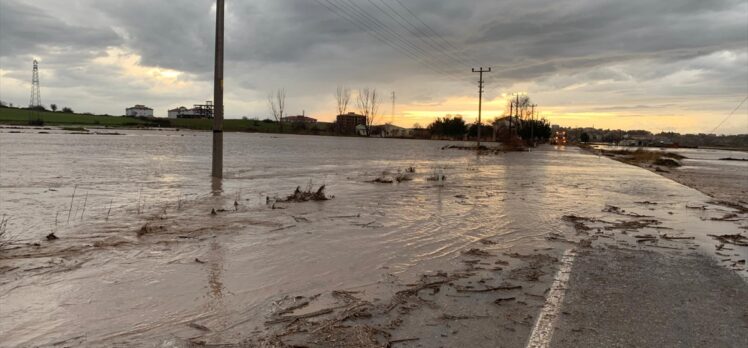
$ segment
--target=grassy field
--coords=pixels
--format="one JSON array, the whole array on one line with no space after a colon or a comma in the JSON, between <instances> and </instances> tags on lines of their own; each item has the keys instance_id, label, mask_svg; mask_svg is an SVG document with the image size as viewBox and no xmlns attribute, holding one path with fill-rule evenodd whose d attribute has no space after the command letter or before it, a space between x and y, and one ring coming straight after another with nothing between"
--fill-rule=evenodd
<instances>
[{"instance_id":1,"label":"grassy field","mask_svg":"<svg viewBox=\"0 0 748 348\"><path fill-rule=\"evenodd\" d=\"M94 115L41 111L33 111L24 109L8 108L0 108L0 124L13 125L50 125L65 126L78 125L82 126L121 127L133 128L144 127L155 127L180 128L198 130L212 130L213 119L175 119L159 118L153 119L118 116ZM247 132L280 133L279 123L254 120L232 119L224 119L224 131L231 132ZM306 126L290 124L284 124L284 132L300 134L329 134L332 130L329 123L319 123L314 125Z\"/></svg>"},{"instance_id":2,"label":"grassy field","mask_svg":"<svg viewBox=\"0 0 748 348\"><path fill-rule=\"evenodd\" d=\"M25 109L7 108L0 108L0 124L24 125L28 125L34 122L38 124L41 122L48 125L95 125L115 127L132 126L138 127L148 122L133 118L97 115L87 115L70 113L37 111L33 111Z\"/></svg>"}]
</instances>

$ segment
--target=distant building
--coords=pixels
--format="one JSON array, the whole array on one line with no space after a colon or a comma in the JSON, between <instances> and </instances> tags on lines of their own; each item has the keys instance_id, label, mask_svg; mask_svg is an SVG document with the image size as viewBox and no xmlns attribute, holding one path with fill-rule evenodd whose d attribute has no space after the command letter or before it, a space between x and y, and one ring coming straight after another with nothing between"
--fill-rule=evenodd
<instances>
[{"instance_id":1,"label":"distant building","mask_svg":"<svg viewBox=\"0 0 748 348\"><path fill-rule=\"evenodd\" d=\"M511 128L514 127L516 128L516 120L511 116L504 116L494 120L492 123L492 141L496 141L501 138L502 139L506 139L506 137L511 135Z\"/></svg>"},{"instance_id":2,"label":"distant building","mask_svg":"<svg viewBox=\"0 0 748 348\"><path fill-rule=\"evenodd\" d=\"M344 134L357 134L357 127L360 126L366 127L367 117L363 115L359 115L355 113L351 112L343 115L338 115L336 119L337 132Z\"/></svg>"},{"instance_id":3,"label":"distant building","mask_svg":"<svg viewBox=\"0 0 748 348\"><path fill-rule=\"evenodd\" d=\"M135 105L135 106L128 108L126 108L126 112L125 114L126 116L137 117L153 117L153 109L149 108L144 105Z\"/></svg>"},{"instance_id":4,"label":"distant building","mask_svg":"<svg viewBox=\"0 0 748 348\"><path fill-rule=\"evenodd\" d=\"M362 124L355 126L355 135L362 136L367 136L367 129L366 125L360 125Z\"/></svg>"},{"instance_id":5,"label":"distant building","mask_svg":"<svg viewBox=\"0 0 748 348\"><path fill-rule=\"evenodd\" d=\"M317 119L309 117L302 115L297 115L295 116L287 116L283 118L284 123L285 122L296 123L316 123Z\"/></svg>"},{"instance_id":6,"label":"distant building","mask_svg":"<svg viewBox=\"0 0 748 348\"><path fill-rule=\"evenodd\" d=\"M207 101L206 104L197 104L192 107L194 108L187 108L183 106L174 109L168 110L168 118L176 119L179 118L204 118L213 119L213 105L211 101Z\"/></svg>"},{"instance_id":7,"label":"distant building","mask_svg":"<svg viewBox=\"0 0 748 348\"><path fill-rule=\"evenodd\" d=\"M405 137L411 137L413 134L413 130L397 126L388 123L386 124L372 127L372 135L382 137L396 137L400 138Z\"/></svg>"}]
</instances>

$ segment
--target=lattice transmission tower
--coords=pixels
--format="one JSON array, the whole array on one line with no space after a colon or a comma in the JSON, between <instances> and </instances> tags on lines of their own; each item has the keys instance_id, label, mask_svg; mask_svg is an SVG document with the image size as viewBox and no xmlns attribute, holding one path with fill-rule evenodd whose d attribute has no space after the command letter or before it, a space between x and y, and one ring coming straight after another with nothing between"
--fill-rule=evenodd
<instances>
[{"instance_id":1,"label":"lattice transmission tower","mask_svg":"<svg viewBox=\"0 0 748 348\"><path fill-rule=\"evenodd\" d=\"M33 63L32 78L31 97L29 107L37 107L42 105L41 102L40 88L38 68L38 61L34 59Z\"/></svg>"}]
</instances>

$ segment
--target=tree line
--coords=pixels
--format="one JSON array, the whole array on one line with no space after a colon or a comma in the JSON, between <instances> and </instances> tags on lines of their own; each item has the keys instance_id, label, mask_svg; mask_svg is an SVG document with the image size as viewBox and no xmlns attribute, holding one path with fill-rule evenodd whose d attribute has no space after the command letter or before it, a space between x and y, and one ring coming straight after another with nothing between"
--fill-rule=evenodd
<instances>
[{"instance_id":1,"label":"tree line","mask_svg":"<svg viewBox=\"0 0 748 348\"><path fill-rule=\"evenodd\" d=\"M502 116L495 118L486 124L481 124L481 131L482 137L489 137L501 141L517 138L527 142L546 142L551 136L551 123L546 119L538 116L537 104L533 104L529 96L524 95L515 97L507 101L506 108ZM439 117L426 127L434 138L455 139L476 138L478 127L477 123L468 124L461 115L453 115L449 114L443 117Z\"/></svg>"}]
</instances>

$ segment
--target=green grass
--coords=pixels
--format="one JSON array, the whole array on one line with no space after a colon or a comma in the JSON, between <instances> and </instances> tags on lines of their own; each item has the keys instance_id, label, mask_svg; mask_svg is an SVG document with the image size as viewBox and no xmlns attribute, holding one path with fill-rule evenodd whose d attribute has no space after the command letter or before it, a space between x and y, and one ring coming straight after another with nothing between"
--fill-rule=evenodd
<instances>
[{"instance_id":1,"label":"green grass","mask_svg":"<svg viewBox=\"0 0 748 348\"><path fill-rule=\"evenodd\" d=\"M148 123L137 118L96 115L88 115L69 113L42 111L33 111L24 109L6 108L0 108L0 124L27 125L32 121L38 120L42 120L45 125L95 125L115 127L146 125Z\"/></svg>"},{"instance_id":2,"label":"green grass","mask_svg":"<svg viewBox=\"0 0 748 348\"><path fill-rule=\"evenodd\" d=\"M213 119L174 119L160 118L152 119L118 116L90 115L43 111L32 111L23 109L7 108L0 108L0 124L19 125L41 125L39 119L46 125L55 125L73 129L69 126L144 127L154 127L177 128L208 131L212 129ZM224 132L245 132L280 133L279 123L254 120L232 119L224 119ZM330 123L319 123L312 126L300 127L290 124L284 124L284 133L309 134L332 134Z\"/></svg>"}]
</instances>

